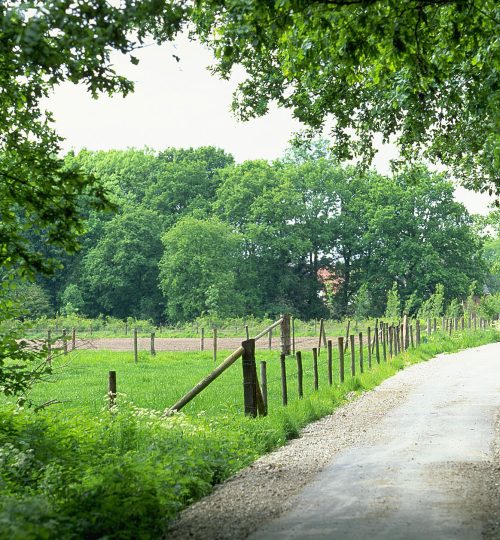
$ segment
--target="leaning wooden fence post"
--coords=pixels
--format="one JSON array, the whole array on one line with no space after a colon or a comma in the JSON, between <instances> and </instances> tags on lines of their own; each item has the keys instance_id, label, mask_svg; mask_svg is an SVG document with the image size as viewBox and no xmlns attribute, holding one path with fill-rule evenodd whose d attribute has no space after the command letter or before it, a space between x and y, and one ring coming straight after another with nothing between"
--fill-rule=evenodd
<instances>
[{"instance_id":1,"label":"leaning wooden fence post","mask_svg":"<svg viewBox=\"0 0 500 540\"><path fill-rule=\"evenodd\" d=\"M351 376L354 377L356 372L355 350L355 337L354 335L350 335L351 359Z\"/></svg>"},{"instance_id":2,"label":"leaning wooden fence post","mask_svg":"<svg viewBox=\"0 0 500 540\"><path fill-rule=\"evenodd\" d=\"M291 349L291 343L290 320L290 314L284 314L282 318L281 327L281 353L286 356L290 355Z\"/></svg>"},{"instance_id":3,"label":"leaning wooden fence post","mask_svg":"<svg viewBox=\"0 0 500 540\"><path fill-rule=\"evenodd\" d=\"M150 344L150 353L153 357L154 356L156 355L155 346L155 332L153 332L151 333Z\"/></svg>"},{"instance_id":4,"label":"leaning wooden fence post","mask_svg":"<svg viewBox=\"0 0 500 540\"><path fill-rule=\"evenodd\" d=\"M63 349L64 355L67 355L68 351L67 340L67 333L66 329L63 329L62 334L63 345Z\"/></svg>"},{"instance_id":5,"label":"leaning wooden fence post","mask_svg":"<svg viewBox=\"0 0 500 540\"><path fill-rule=\"evenodd\" d=\"M340 383L344 383L344 338L342 337L338 337L339 360L339 375Z\"/></svg>"},{"instance_id":6,"label":"leaning wooden fence post","mask_svg":"<svg viewBox=\"0 0 500 540\"><path fill-rule=\"evenodd\" d=\"M76 328L73 327L72 330L72 345L71 349L74 350L76 349Z\"/></svg>"},{"instance_id":7,"label":"leaning wooden fence post","mask_svg":"<svg viewBox=\"0 0 500 540\"><path fill-rule=\"evenodd\" d=\"M375 350L375 344L378 338L378 335L379 323L377 318L375 324L373 339L372 342L372 354L374 354Z\"/></svg>"},{"instance_id":8,"label":"leaning wooden fence post","mask_svg":"<svg viewBox=\"0 0 500 540\"><path fill-rule=\"evenodd\" d=\"M133 336L134 356L134 362L137 363L138 361L138 345L137 332L137 328L134 328Z\"/></svg>"},{"instance_id":9,"label":"leaning wooden fence post","mask_svg":"<svg viewBox=\"0 0 500 540\"><path fill-rule=\"evenodd\" d=\"M328 382L330 386L333 384L333 345L332 340L328 340L327 345L327 366L328 378Z\"/></svg>"},{"instance_id":10,"label":"leaning wooden fence post","mask_svg":"<svg viewBox=\"0 0 500 540\"><path fill-rule=\"evenodd\" d=\"M318 367L318 351L317 347L312 349L313 357L313 365L314 385L314 390L318 390L319 386Z\"/></svg>"},{"instance_id":11,"label":"leaning wooden fence post","mask_svg":"<svg viewBox=\"0 0 500 540\"><path fill-rule=\"evenodd\" d=\"M301 398L303 397L303 371L302 358L301 351L297 351L296 354L297 369L298 391L298 397Z\"/></svg>"},{"instance_id":12,"label":"leaning wooden fence post","mask_svg":"<svg viewBox=\"0 0 500 540\"><path fill-rule=\"evenodd\" d=\"M264 412L266 416L268 413L268 404L267 381L267 366L266 361L261 361L260 364L261 386L262 396L264 404Z\"/></svg>"},{"instance_id":13,"label":"leaning wooden fence post","mask_svg":"<svg viewBox=\"0 0 500 540\"><path fill-rule=\"evenodd\" d=\"M213 358L214 364L217 360L217 328L214 327L213 330Z\"/></svg>"},{"instance_id":14,"label":"leaning wooden fence post","mask_svg":"<svg viewBox=\"0 0 500 540\"><path fill-rule=\"evenodd\" d=\"M255 340L247 340L242 343L243 350L242 361L243 376L244 396L244 411L245 415L255 417L257 416L257 391L256 387L257 383L256 378L255 353Z\"/></svg>"},{"instance_id":15,"label":"leaning wooden fence post","mask_svg":"<svg viewBox=\"0 0 500 540\"><path fill-rule=\"evenodd\" d=\"M109 371L108 380L108 403L110 409L114 407L116 403L117 388L116 379L116 371Z\"/></svg>"},{"instance_id":16,"label":"leaning wooden fence post","mask_svg":"<svg viewBox=\"0 0 500 540\"><path fill-rule=\"evenodd\" d=\"M368 366L371 370L372 364L371 345L371 329L369 326L367 329L367 336L368 346L367 350L368 354Z\"/></svg>"},{"instance_id":17,"label":"leaning wooden fence post","mask_svg":"<svg viewBox=\"0 0 500 540\"><path fill-rule=\"evenodd\" d=\"M363 335L361 331L358 336L359 344L359 359L360 373L364 373L363 358Z\"/></svg>"},{"instance_id":18,"label":"leaning wooden fence post","mask_svg":"<svg viewBox=\"0 0 500 540\"><path fill-rule=\"evenodd\" d=\"M287 389L286 366L286 357L285 353L281 353L280 356L281 377L282 397L282 402L283 406L286 406L288 401L287 396Z\"/></svg>"}]
</instances>

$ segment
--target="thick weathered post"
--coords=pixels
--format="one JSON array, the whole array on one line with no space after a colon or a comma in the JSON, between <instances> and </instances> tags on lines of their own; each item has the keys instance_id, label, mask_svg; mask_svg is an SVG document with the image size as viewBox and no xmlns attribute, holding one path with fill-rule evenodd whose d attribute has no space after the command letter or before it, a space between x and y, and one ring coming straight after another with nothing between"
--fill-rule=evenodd
<instances>
[{"instance_id":1,"label":"thick weathered post","mask_svg":"<svg viewBox=\"0 0 500 540\"><path fill-rule=\"evenodd\" d=\"M344 383L344 338L342 337L338 337L339 360L339 375L340 383Z\"/></svg>"},{"instance_id":2,"label":"thick weathered post","mask_svg":"<svg viewBox=\"0 0 500 540\"><path fill-rule=\"evenodd\" d=\"M255 357L255 340L251 339L242 342L243 351L242 360L244 394L244 411L245 415L255 417L257 416L257 389Z\"/></svg>"},{"instance_id":3,"label":"thick weathered post","mask_svg":"<svg viewBox=\"0 0 500 540\"><path fill-rule=\"evenodd\" d=\"M264 403L264 414L267 415L268 413L268 402L267 379L267 366L266 361L260 361L260 365L261 387L263 403Z\"/></svg>"},{"instance_id":4,"label":"thick weathered post","mask_svg":"<svg viewBox=\"0 0 500 540\"><path fill-rule=\"evenodd\" d=\"M108 378L108 404L110 409L114 407L116 403L117 388L116 379L116 371L109 371Z\"/></svg>"},{"instance_id":5,"label":"thick weathered post","mask_svg":"<svg viewBox=\"0 0 500 540\"><path fill-rule=\"evenodd\" d=\"M314 390L318 390L319 386L318 367L318 351L317 347L312 349L313 357L313 366L314 386Z\"/></svg>"},{"instance_id":6,"label":"thick weathered post","mask_svg":"<svg viewBox=\"0 0 500 540\"><path fill-rule=\"evenodd\" d=\"M283 353L281 353L280 358L281 375L282 397L282 402L283 406L286 406L288 401L287 396L287 387L286 364L286 355Z\"/></svg>"},{"instance_id":7,"label":"thick weathered post","mask_svg":"<svg viewBox=\"0 0 500 540\"><path fill-rule=\"evenodd\" d=\"M297 368L298 390L298 397L301 398L303 397L303 371L302 358L301 351L297 351L296 354Z\"/></svg>"},{"instance_id":8,"label":"thick weathered post","mask_svg":"<svg viewBox=\"0 0 500 540\"><path fill-rule=\"evenodd\" d=\"M356 373L356 369L355 350L355 337L354 335L350 335L351 359L351 376L354 377Z\"/></svg>"},{"instance_id":9,"label":"thick weathered post","mask_svg":"<svg viewBox=\"0 0 500 540\"><path fill-rule=\"evenodd\" d=\"M359 342L359 359L360 373L364 373L363 358L363 336L362 332L359 332L358 338Z\"/></svg>"},{"instance_id":10,"label":"thick weathered post","mask_svg":"<svg viewBox=\"0 0 500 540\"><path fill-rule=\"evenodd\" d=\"M368 345L367 349L368 355L368 367L370 368L372 367L372 363L371 344L371 329L369 326L367 329L367 337Z\"/></svg>"},{"instance_id":11,"label":"thick weathered post","mask_svg":"<svg viewBox=\"0 0 500 540\"><path fill-rule=\"evenodd\" d=\"M137 332L137 328L134 328L133 337L134 357L134 362L137 363L138 361L138 343Z\"/></svg>"},{"instance_id":12,"label":"thick weathered post","mask_svg":"<svg viewBox=\"0 0 500 540\"><path fill-rule=\"evenodd\" d=\"M152 332L150 338L150 353L153 357L154 356L156 355L155 344L155 332Z\"/></svg>"},{"instance_id":13,"label":"thick weathered post","mask_svg":"<svg viewBox=\"0 0 500 540\"><path fill-rule=\"evenodd\" d=\"M328 340L327 345L327 366L328 378L328 382L330 386L333 384L333 345L332 340Z\"/></svg>"},{"instance_id":14,"label":"thick weathered post","mask_svg":"<svg viewBox=\"0 0 500 540\"><path fill-rule=\"evenodd\" d=\"M282 318L281 327L281 353L285 355L285 356L290 355L291 349L291 343L290 320L290 314L284 314Z\"/></svg>"}]
</instances>

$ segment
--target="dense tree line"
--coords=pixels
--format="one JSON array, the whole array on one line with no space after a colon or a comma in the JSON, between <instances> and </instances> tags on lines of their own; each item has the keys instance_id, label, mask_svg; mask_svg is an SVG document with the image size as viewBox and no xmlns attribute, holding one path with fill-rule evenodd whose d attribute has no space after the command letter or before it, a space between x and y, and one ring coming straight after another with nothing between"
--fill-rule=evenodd
<instances>
[{"instance_id":1,"label":"dense tree line","mask_svg":"<svg viewBox=\"0 0 500 540\"><path fill-rule=\"evenodd\" d=\"M66 156L67 167L79 166L97 180L114 206L114 211L97 210L83 196L79 202L87 217L83 248L75 255L66 255L44 245L40 236L39 249L48 257L63 259L63 269L50 278L39 277L37 311L76 311L91 316L110 315L122 318L129 316L172 322L190 320L204 314L232 317L247 314L274 316L286 310L304 318L324 316L342 317L364 310L367 317L381 315L386 308L388 291L395 285L403 307L415 313L442 283L446 302L467 296L472 282L480 292L485 280L493 281L482 256L482 240L464 206L453 200L453 185L441 175L435 174L420 166L412 166L392 178L337 164L330 156L324 144L317 144L312 152L289 151L284 158L272 163L257 160L236 164L232 156L217 148L171 149L158 153L148 150L94 152L84 151Z\"/></svg>"}]
</instances>

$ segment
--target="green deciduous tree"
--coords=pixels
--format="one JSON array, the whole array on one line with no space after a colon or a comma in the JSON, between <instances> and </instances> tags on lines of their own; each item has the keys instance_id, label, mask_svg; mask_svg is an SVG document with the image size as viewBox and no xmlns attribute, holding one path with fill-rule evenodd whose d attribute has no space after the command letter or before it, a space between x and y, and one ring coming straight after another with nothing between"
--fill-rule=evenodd
<instances>
[{"instance_id":1,"label":"green deciduous tree","mask_svg":"<svg viewBox=\"0 0 500 540\"><path fill-rule=\"evenodd\" d=\"M241 252L241 238L233 232L231 227L215 218L201 220L191 217L185 217L163 235L164 252L159 265L160 271L160 286L165 299L167 317L174 321L190 320L204 314L208 314L221 317L242 315L242 298L237 286L238 258Z\"/></svg>"},{"instance_id":2,"label":"green deciduous tree","mask_svg":"<svg viewBox=\"0 0 500 540\"><path fill-rule=\"evenodd\" d=\"M394 282L392 288L388 291L387 295L387 299L385 313L386 318L392 321L397 321L401 316L401 303L399 294L398 290L398 286L396 282Z\"/></svg>"},{"instance_id":3,"label":"green deciduous tree","mask_svg":"<svg viewBox=\"0 0 500 540\"><path fill-rule=\"evenodd\" d=\"M498 109L500 96L498 84L499 53L498 28L500 17L498 3L493 0L429 0L425 1L375 0L284 0L276 3L263 0L205 0L196 2L191 16L202 39L216 54L215 70L223 77L228 77L235 65L243 65L247 76L236 92L233 107L244 119L265 114L272 100L291 109L296 117L316 130L330 122L338 155L345 158L357 153L368 160L374 153L374 134L382 133L384 140L396 138L405 157L425 156L453 167L464 185L481 190L498 191L497 173L499 169Z\"/></svg>"}]
</instances>

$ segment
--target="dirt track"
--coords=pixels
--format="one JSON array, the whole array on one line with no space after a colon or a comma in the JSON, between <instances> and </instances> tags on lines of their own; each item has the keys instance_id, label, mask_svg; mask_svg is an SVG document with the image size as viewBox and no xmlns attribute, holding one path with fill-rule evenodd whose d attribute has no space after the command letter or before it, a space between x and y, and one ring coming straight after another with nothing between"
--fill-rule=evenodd
<instances>
[{"instance_id":1,"label":"dirt track","mask_svg":"<svg viewBox=\"0 0 500 540\"><path fill-rule=\"evenodd\" d=\"M93 339L77 340L76 345L77 349L91 349L117 351L133 351L133 338L101 338ZM200 351L200 338L155 338L155 347L156 351ZM220 338L217 342L217 347L219 351L224 350L233 350L241 346L242 338ZM299 348L309 350L318 345L318 338L311 337L309 338L296 338L296 345L298 351ZM138 338L138 346L139 350L150 351L150 338ZM256 348L265 349L269 347L268 338L265 337L256 342ZM213 349L213 342L212 338L206 338L204 344L205 351L209 351ZM280 338L273 338L272 343L272 348L277 350L280 346Z\"/></svg>"}]
</instances>

